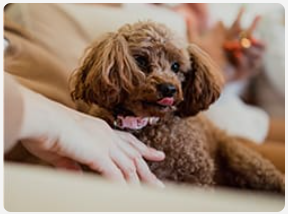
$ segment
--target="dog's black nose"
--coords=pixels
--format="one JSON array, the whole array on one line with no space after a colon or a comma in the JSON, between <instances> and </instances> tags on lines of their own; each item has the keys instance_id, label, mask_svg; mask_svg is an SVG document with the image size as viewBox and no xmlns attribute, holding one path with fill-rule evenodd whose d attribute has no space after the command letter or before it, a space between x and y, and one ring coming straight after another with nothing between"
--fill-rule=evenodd
<instances>
[{"instance_id":1,"label":"dog's black nose","mask_svg":"<svg viewBox=\"0 0 288 214\"><path fill-rule=\"evenodd\" d=\"M160 93L161 91L162 96L165 97L172 97L176 92L177 91L175 86L171 84L167 83L163 83L165 84L159 84L157 87L159 91Z\"/></svg>"}]
</instances>

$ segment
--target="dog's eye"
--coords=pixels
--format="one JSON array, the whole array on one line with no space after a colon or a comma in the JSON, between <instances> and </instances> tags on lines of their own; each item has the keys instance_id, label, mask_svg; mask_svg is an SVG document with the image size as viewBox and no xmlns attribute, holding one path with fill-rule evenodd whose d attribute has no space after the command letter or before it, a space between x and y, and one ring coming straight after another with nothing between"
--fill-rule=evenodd
<instances>
[{"instance_id":1,"label":"dog's eye","mask_svg":"<svg viewBox=\"0 0 288 214\"><path fill-rule=\"evenodd\" d=\"M178 62L174 62L171 66L172 71L176 73L178 73L180 69L180 66Z\"/></svg>"},{"instance_id":2,"label":"dog's eye","mask_svg":"<svg viewBox=\"0 0 288 214\"><path fill-rule=\"evenodd\" d=\"M137 64L139 67L144 69L147 68L148 64L148 59L146 57L142 56L136 56L134 57L137 63Z\"/></svg>"}]
</instances>

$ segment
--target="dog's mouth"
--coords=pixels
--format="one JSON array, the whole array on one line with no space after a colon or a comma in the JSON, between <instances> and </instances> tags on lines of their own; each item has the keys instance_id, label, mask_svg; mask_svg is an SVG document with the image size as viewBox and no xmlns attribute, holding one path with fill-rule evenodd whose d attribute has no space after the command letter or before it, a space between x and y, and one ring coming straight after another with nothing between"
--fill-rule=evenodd
<instances>
[{"instance_id":1,"label":"dog's mouth","mask_svg":"<svg viewBox=\"0 0 288 214\"><path fill-rule=\"evenodd\" d=\"M165 107L173 106L173 105L175 101L173 97L166 97L164 98L163 98L157 101L157 104L161 106L167 106Z\"/></svg>"},{"instance_id":2,"label":"dog's mouth","mask_svg":"<svg viewBox=\"0 0 288 214\"><path fill-rule=\"evenodd\" d=\"M142 103L144 110L151 113L151 115L148 114L144 116L144 115L141 116L134 113L131 112L133 111L128 111L127 109L119 107L117 109L116 118L114 122L115 126L121 129L138 130L148 125L154 125L158 122L159 118L159 116L162 116L168 112L173 110L175 108L174 103L175 105L175 99L172 97L165 97L153 102L146 101L142 101Z\"/></svg>"},{"instance_id":3,"label":"dog's mouth","mask_svg":"<svg viewBox=\"0 0 288 214\"><path fill-rule=\"evenodd\" d=\"M158 100L153 102L147 101L142 101L144 107L153 107L161 111L167 111L172 110L176 107L174 106L175 102L175 99L172 97L166 97L162 98Z\"/></svg>"}]
</instances>

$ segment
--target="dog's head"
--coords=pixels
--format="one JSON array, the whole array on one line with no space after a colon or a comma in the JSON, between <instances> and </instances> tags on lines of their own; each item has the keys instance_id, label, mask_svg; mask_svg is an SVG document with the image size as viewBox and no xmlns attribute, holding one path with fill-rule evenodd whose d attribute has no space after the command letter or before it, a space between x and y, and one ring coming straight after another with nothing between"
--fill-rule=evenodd
<instances>
[{"instance_id":1,"label":"dog's head","mask_svg":"<svg viewBox=\"0 0 288 214\"><path fill-rule=\"evenodd\" d=\"M151 22L139 22L132 25L126 25L114 33L110 33L90 46L85 56L82 64L76 72L73 79L74 91L73 89L72 96L74 100L80 99L89 104L93 103L110 111L118 114L131 115L139 117L162 117L173 112L181 116L191 116L206 108L219 97L223 81L221 77L221 73L206 53L194 45L187 45L178 38L168 29L164 25Z\"/></svg>"}]
</instances>

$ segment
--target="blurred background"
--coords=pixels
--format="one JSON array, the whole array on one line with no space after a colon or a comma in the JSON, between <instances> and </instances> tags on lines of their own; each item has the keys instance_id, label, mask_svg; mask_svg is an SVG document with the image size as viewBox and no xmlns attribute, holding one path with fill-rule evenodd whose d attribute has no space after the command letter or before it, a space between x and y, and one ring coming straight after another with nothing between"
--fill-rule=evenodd
<instances>
[{"instance_id":1,"label":"blurred background","mask_svg":"<svg viewBox=\"0 0 288 214\"><path fill-rule=\"evenodd\" d=\"M284 117L285 113L285 35L285 8L280 4L208 4L209 11L211 15L211 20L222 20L227 25L231 25L239 9L244 6L247 9L242 21L243 26L249 26L253 18L258 15L261 15L261 20L255 31L255 36L261 39L265 42L266 46L263 62L264 66L263 73L258 76L261 76L258 81L254 83L258 86L255 88L257 96L257 102L271 115L277 117Z\"/></svg>"}]
</instances>

